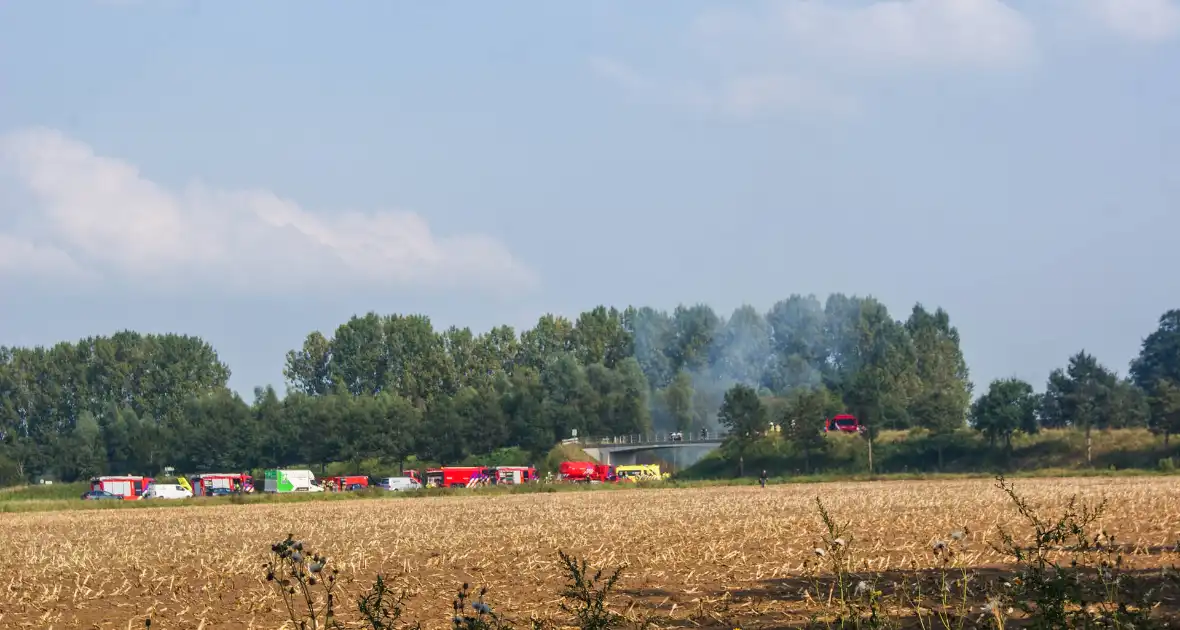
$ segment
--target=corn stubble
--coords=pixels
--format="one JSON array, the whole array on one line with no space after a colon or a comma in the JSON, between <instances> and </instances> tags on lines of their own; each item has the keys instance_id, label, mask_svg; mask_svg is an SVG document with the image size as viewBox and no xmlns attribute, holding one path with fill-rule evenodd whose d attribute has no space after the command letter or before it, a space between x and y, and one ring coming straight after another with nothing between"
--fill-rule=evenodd
<instances>
[{"instance_id":1,"label":"corn stubble","mask_svg":"<svg viewBox=\"0 0 1180 630\"><path fill-rule=\"evenodd\" d=\"M429 628L449 627L454 589L464 582L485 587L495 611L527 628L531 618L566 625L559 594L565 579L559 549L604 569L626 565L612 607L632 623L664 626L733 628L806 623L832 608L813 587L818 550L831 546L816 510L816 496L856 543L850 572L896 576L938 569L946 559L931 550L955 533L956 567L996 568L1011 561L992 546L1002 528L1026 536L1030 529L991 481L857 483L546 494L267 505L234 505L192 509L112 510L0 515L1 569L7 583L0 595L0 626L7 628L141 628L150 616L152 628L280 628L287 617L284 602L267 583L262 568L272 544L292 532L327 556L338 573L338 619L347 627L363 627L354 603L380 573L405 593L405 615ZM1128 545L1124 561L1136 568L1158 568L1176 562L1174 547L1180 539L1180 487L1172 478L1033 480L1017 483L1027 501L1047 511L1060 510L1072 494L1088 501L1109 500L1103 528Z\"/></svg>"}]
</instances>

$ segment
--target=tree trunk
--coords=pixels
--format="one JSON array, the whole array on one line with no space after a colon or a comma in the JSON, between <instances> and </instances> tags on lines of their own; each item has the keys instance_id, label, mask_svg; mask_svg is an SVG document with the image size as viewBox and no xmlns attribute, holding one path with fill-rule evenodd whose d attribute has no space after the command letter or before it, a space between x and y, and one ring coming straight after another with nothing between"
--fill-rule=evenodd
<instances>
[{"instance_id":1,"label":"tree trunk","mask_svg":"<svg viewBox=\"0 0 1180 630\"><path fill-rule=\"evenodd\" d=\"M744 477L744 455L739 454L739 462L738 477Z\"/></svg>"},{"instance_id":2,"label":"tree trunk","mask_svg":"<svg viewBox=\"0 0 1180 630\"><path fill-rule=\"evenodd\" d=\"M873 453L872 448L873 442L873 438L870 436L868 439L868 464L869 474L872 475L874 470L873 463Z\"/></svg>"},{"instance_id":3,"label":"tree trunk","mask_svg":"<svg viewBox=\"0 0 1180 630\"><path fill-rule=\"evenodd\" d=\"M1166 450L1169 446L1169 442L1170 432L1166 430L1165 430L1163 434L1164 440L1164 446Z\"/></svg>"},{"instance_id":4,"label":"tree trunk","mask_svg":"<svg viewBox=\"0 0 1180 630\"><path fill-rule=\"evenodd\" d=\"M1085 430L1087 466L1092 467L1092 447L1091 428L1088 424Z\"/></svg>"}]
</instances>

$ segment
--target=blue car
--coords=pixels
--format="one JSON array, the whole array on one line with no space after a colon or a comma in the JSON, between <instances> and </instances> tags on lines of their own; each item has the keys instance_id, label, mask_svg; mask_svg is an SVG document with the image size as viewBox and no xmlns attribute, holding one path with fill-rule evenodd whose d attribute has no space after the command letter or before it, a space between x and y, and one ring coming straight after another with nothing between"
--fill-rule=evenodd
<instances>
[{"instance_id":1,"label":"blue car","mask_svg":"<svg viewBox=\"0 0 1180 630\"><path fill-rule=\"evenodd\" d=\"M80 497L84 500L108 500L106 499L122 500L122 497L106 491L100 490L92 490L85 493Z\"/></svg>"}]
</instances>

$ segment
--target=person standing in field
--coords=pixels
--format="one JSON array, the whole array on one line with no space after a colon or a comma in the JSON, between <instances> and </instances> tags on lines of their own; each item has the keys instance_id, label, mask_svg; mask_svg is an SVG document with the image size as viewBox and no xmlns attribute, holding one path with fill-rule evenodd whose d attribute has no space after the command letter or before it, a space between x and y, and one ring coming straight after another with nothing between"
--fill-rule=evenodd
<instances>
[{"instance_id":1,"label":"person standing in field","mask_svg":"<svg viewBox=\"0 0 1180 630\"><path fill-rule=\"evenodd\" d=\"M768 479L768 475L766 470L762 470L759 479L761 487L765 489Z\"/></svg>"}]
</instances>

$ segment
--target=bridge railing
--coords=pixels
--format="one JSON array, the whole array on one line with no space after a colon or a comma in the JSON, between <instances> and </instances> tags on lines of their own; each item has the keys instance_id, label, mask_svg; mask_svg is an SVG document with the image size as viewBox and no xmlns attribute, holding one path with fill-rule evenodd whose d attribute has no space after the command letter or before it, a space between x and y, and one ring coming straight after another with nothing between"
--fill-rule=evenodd
<instances>
[{"instance_id":1,"label":"bridge railing","mask_svg":"<svg viewBox=\"0 0 1180 630\"><path fill-rule=\"evenodd\" d=\"M562 443L590 446L661 444L715 443L726 436L727 432L712 430L703 432L684 433L677 439L672 432L662 432L613 436L590 436L567 439Z\"/></svg>"}]
</instances>

